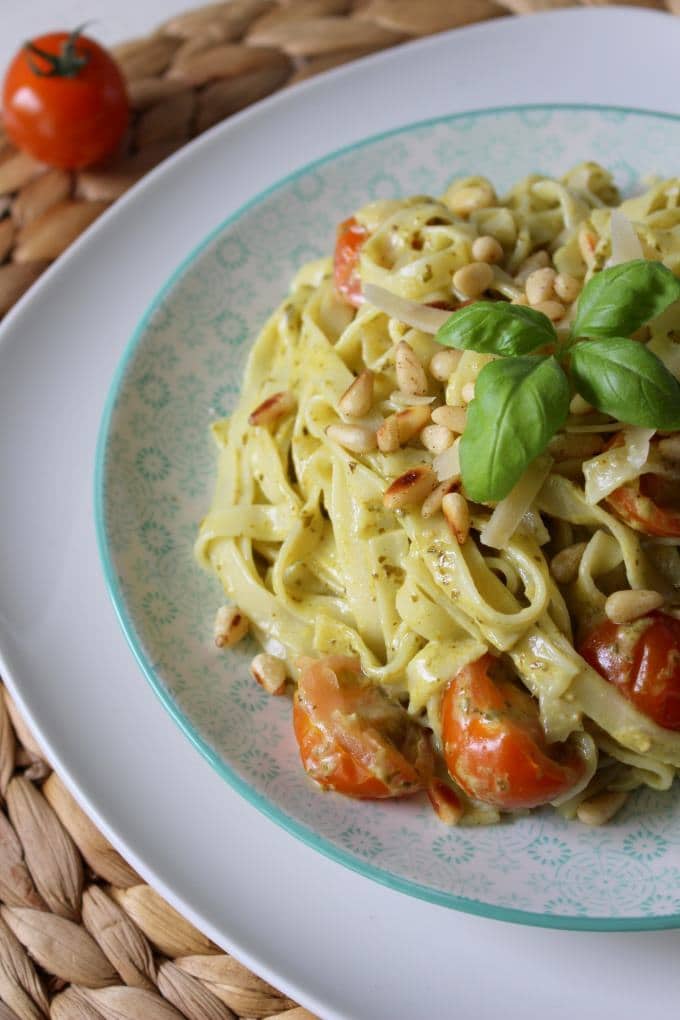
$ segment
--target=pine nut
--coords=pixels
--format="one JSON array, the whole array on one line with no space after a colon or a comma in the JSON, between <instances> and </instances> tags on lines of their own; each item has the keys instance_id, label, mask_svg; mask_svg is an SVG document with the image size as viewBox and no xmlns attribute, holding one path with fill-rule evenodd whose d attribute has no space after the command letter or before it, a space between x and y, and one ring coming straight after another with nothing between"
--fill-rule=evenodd
<instances>
[{"instance_id":1,"label":"pine nut","mask_svg":"<svg viewBox=\"0 0 680 1020\"><path fill-rule=\"evenodd\" d=\"M261 426L274 423L282 417L292 413L296 407L295 397L288 391L283 391L274 394L266 399L251 412L248 419L249 424Z\"/></svg>"},{"instance_id":2,"label":"pine nut","mask_svg":"<svg viewBox=\"0 0 680 1020\"><path fill-rule=\"evenodd\" d=\"M467 412L463 407L457 406L443 405L433 410L431 416L433 422L438 425L444 426L448 429L457 434L461 434L465 431Z\"/></svg>"},{"instance_id":3,"label":"pine nut","mask_svg":"<svg viewBox=\"0 0 680 1020\"><path fill-rule=\"evenodd\" d=\"M395 364L397 384L400 390L407 394L421 396L427 394L428 386L424 368L411 347L407 342L402 341L396 346L395 357Z\"/></svg>"},{"instance_id":4,"label":"pine nut","mask_svg":"<svg viewBox=\"0 0 680 1020\"><path fill-rule=\"evenodd\" d=\"M527 279L532 272L538 269L549 266L550 262L550 258L548 254L545 250L541 249L528 256L526 260L521 264L515 277L515 281L520 285L524 285Z\"/></svg>"},{"instance_id":5,"label":"pine nut","mask_svg":"<svg viewBox=\"0 0 680 1020\"><path fill-rule=\"evenodd\" d=\"M562 303L552 300L546 300L533 305L532 306L534 310L541 312L545 315L552 321L557 321L564 316L566 309Z\"/></svg>"},{"instance_id":6,"label":"pine nut","mask_svg":"<svg viewBox=\"0 0 680 1020\"><path fill-rule=\"evenodd\" d=\"M382 453L394 452L413 438L427 425L430 419L430 409L428 405L417 405L396 413L386 418L377 431L377 444Z\"/></svg>"},{"instance_id":7,"label":"pine nut","mask_svg":"<svg viewBox=\"0 0 680 1020\"><path fill-rule=\"evenodd\" d=\"M565 303L569 304L576 300L579 295L581 288L581 284L576 278L566 273L558 273L555 277L553 284L555 293L558 298Z\"/></svg>"},{"instance_id":8,"label":"pine nut","mask_svg":"<svg viewBox=\"0 0 680 1020\"><path fill-rule=\"evenodd\" d=\"M605 612L608 618L616 624L624 624L635 620L663 606L665 599L660 593L650 590L623 590L611 594L607 599L605 605Z\"/></svg>"},{"instance_id":9,"label":"pine nut","mask_svg":"<svg viewBox=\"0 0 680 1020\"><path fill-rule=\"evenodd\" d=\"M458 483L456 479L447 479L439 484L424 501L421 508L421 514L423 518L429 518L435 515L441 508L444 496L453 491Z\"/></svg>"},{"instance_id":10,"label":"pine nut","mask_svg":"<svg viewBox=\"0 0 680 1020\"><path fill-rule=\"evenodd\" d=\"M570 545L560 551L551 561L550 568L552 575L559 584L568 584L574 581L578 573L579 565L586 548L586 542L581 542Z\"/></svg>"},{"instance_id":11,"label":"pine nut","mask_svg":"<svg viewBox=\"0 0 680 1020\"><path fill-rule=\"evenodd\" d=\"M435 778L430 783L427 788L427 796L436 814L443 823L450 826L456 826L464 814L464 807L457 793L447 783Z\"/></svg>"},{"instance_id":12,"label":"pine nut","mask_svg":"<svg viewBox=\"0 0 680 1020\"><path fill-rule=\"evenodd\" d=\"M218 648L235 646L249 631L249 620L237 607L224 605L218 609L215 618L213 630L215 644Z\"/></svg>"},{"instance_id":13,"label":"pine nut","mask_svg":"<svg viewBox=\"0 0 680 1020\"><path fill-rule=\"evenodd\" d=\"M550 267L544 267L533 271L527 278L525 285L525 290L527 298L532 306L551 300L554 296L554 282L556 275L555 270Z\"/></svg>"},{"instance_id":14,"label":"pine nut","mask_svg":"<svg viewBox=\"0 0 680 1020\"><path fill-rule=\"evenodd\" d=\"M418 466L407 471L393 481L383 495L383 502L386 509L396 510L422 503L437 485L437 479L431 468L427 466Z\"/></svg>"},{"instance_id":15,"label":"pine nut","mask_svg":"<svg viewBox=\"0 0 680 1020\"><path fill-rule=\"evenodd\" d=\"M250 670L252 676L269 694L277 696L285 694L286 672L284 661L268 653L261 653L254 657L251 663Z\"/></svg>"},{"instance_id":16,"label":"pine nut","mask_svg":"<svg viewBox=\"0 0 680 1020\"><path fill-rule=\"evenodd\" d=\"M446 383L457 367L462 357L462 351L451 349L444 349L436 353L432 358L429 365L430 374L438 381Z\"/></svg>"},{"instance_id":17,"label":"pine nut","mask_svg":"<svg viewBox=\"0 0 680 1020\"><path fill-rule=\"evenodd\" d=\"M436 455L442 452L453 444L454 436L451 430L442 425L433 424L425 427L420 434L420 439L423 445L427 450Z\"/></svg>"},{"instance_id":18,"label":"pine nut","mask_svg":"<svg viewBox=\"0 0 680 1020\"><path fill-rule=\"evenodd\" d=\"M526 307L530 304L525 294L521 294L516 297L512 299L511 304Z\"/></svg>"},{"instance_id":19,"label":"pine nut","mask_svg":"<svg viewBox=\"0 0 680 1020\"><path fill-rule=\"evenodd\" d=\"M675 434L659 441L658 446L658 450L662 457L675 462L680 462L680 434Z\"/></svg>"},{"instance_id":20,"label":"pine nut","mask_svg":"<svg viewBox=\"0 0 680 1020\"><path fill-rule=\"evenodd\" d=\"M370 370L364 369L343 393L338 402L338 407L341 413L351 417L362 417L370 411L373 401L373 386L374 376Z\"/></svg>"},{"instance_id":21,"label":"pine nut","mask_svg":"<svg viewBox=\"0 0 680 1020\"><path fill-rule=\"evenodd\" d=\"M468 382L462 387L461 392L461 397L466 404L471 403L474 398L475 394L475 384L472 382Z\"/></svg>"},{"instance_id":22,"label":"pine nut","mask_svg":"<svg viewBox=\"0 0 680 1020\"><path fill-rule=\"evenodd\" d=\"M463 545L468 538L471 524L469 506L464 496L456 491L445 495L442 501L442 511L451 531L455 537L459 545Z\"/></svg>"},{"instance_id":23,"label":"pine nut","mask_svg":"<svg viewBox=\"0 0 680 1020\"><path fill-rule=\"evenodd\" d=\"M549 453L558 460L577 458L587 459L601 452L604 446L603 438L595 433L561 433L552 438L548 446Z\"/></svg>"},{"instance_id":24,"label":"pine nut","mask_svg":"<svg viewBox=\"0 0 680 1020\"><path fill-rule=\"evenodd\" d=\"M592 797L584 801L578 806L576 814L578 818L582 823L593 826L599 826L611 820L624 804L627 799L627 791L608 791Z\"/></svg>"},{"instance_id":25,"label":"pine nut","mask_svg":"<svg viewBox=\"0 0 680 1020\"><path fill-rule=\"evenodd\" d=\"M490 285L493 281L494 277L493 269L485 262L472 262L456 271L453 276L453 284L455 288L469 298L479 297Z\"/></svg>"},{"instance_id":26,"label":"pine nut","mask_svg":"<svg viewBox=\"0 0 680 1020\"><path fill-rule=\"evenodd\" d=\"M340 423L328 426L325 433L331 441L352 452L359 454L367 453L377 448L376 432L366 426Z\"/></svg>"},{"instance_id":27,"label":"pine nut","mask_svg":"<svg viewBox=\"0 0 680 1020\"><path fill-rule=\"evenodd\" d=\"M493 264L501 261L504 255L503 247L495 237L488 235L477 237L473 242L471 250L473 258L477 261Z\"/></svg>"},{"instance_id":28,"label":"pine nut","mask_svg":"<svg viewBox=\"0 0 680 1020\"><path fill-rule=\"evenodd\" d=\"M444 203L458 216L465 217L478 210L492 206L495 201L495 195L490 183L481 183L477 185L464 186L451 189L444 195Z\"/></svg>"},{"instance_id":29,"label":"pine nut","mask_svg":"<svg viewBox=\"0 0 680 1020\"><path fill-rule=\"evenodd\" d=\"M579 394L575 394L570 403L569 409L571 414L578 415L588 414L594 410L592 406L583 399Z\"/></svg>"}]
</instances>

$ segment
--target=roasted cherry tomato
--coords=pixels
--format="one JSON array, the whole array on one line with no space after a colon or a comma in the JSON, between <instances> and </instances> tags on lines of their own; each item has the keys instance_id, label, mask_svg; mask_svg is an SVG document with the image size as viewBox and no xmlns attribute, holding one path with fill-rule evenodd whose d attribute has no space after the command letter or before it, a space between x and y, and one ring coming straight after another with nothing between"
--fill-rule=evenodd
<instances>
[{"instance_id":1,"label":"roasted cherry tomato","mask_svg":"<svg viewBox=\"0 0 680 1020\"><path fill-rule=\"evenodd\" d=\"M446 688L442 703L442 735L445 759L450 775L470 797L506 811L532 808L552 801L568 792L585 774L586 765L576 748L568 744L548 744L542 729L536 704L528 692L518 686L504 671L501 663L488 654L459 671Z\"/></svg>"},{"instance_id":2,"label":"roasted cherry tomato","mask_svg":"<svg viewBox=\"0 0 680 1020\"><path fill-rule=\"evenodd\" d=\"M651 536L680 538L680 486L676 479L668 479L659 474L647 473L613 491L607 498L606 502L616 515L632 528ZM609 446L623 442L618 435Z\"/></svg>"},{"instance_id":3,"label":"roasted cherry tomato","mask_svg":"<svg viewBox=\"0 0 680 1020\"><path fill-rule=\"evenodd\" d=\"M99 161L116 149L128 125L129 109L124 80L116 63L104 49L77 29L71 33L61 32L44 35L25 45L10 64L3 85L3 117L7 134L15 144L43 162L62 168L79 168Z\"/></svg>"},{"instance_id":4,"label":"roasted cherry tomato","mask_svg":"<svg viewBox=\"0 0 680 1020\"><path fill-rule=\"evenodd\" d=\"M342 222L338 229L334 258L334 278L337 291L342 295L346 302L356 307L360 306L364 300L361 288L361 283L358 271L358 263L361 249L368 235L366 228L360 225L354 217Z\"/></svg>"},{"instance_id":5,"label":"roasted cherry tomato","mask_svg":"<svg viewBox=\"0 0 680 1020\"><path fill-rule=\"evenodd\" d=\"M293 711L294 728L304 769L320 786L356 798L388 798L408 795L426 787L433 770L433 756L428 734L408 716L404 709L392 703L378 689L362 684L358 660L342 656L330 656L320 660L308 660L302 669Z\"/></svg>"},{"instance_id":6,"label":"roasted cherry tomato","mask_svg":"<svg viewBox=\"0 0 680 1020\"><path fill-rule=\"evenodd\" d=\"M616 686L625 697L640 711L660 726L670 730L680 730L680 621L661 612L655 612L633 622L618 625L608 620L603 621L589 633L579 648L579 652L588 663L607 680Z\"/></svg>"}]
</instances>

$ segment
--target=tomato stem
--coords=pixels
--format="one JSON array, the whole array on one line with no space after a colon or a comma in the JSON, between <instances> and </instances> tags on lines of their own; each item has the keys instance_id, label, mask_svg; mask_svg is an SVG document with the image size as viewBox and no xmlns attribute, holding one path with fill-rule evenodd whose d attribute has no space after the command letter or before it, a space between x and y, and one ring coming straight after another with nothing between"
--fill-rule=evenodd
<instances>
[{"instance_id":1,"label":"tomato stem","mask_svg":"<svg viewBox=\"0 0 680 1020\"><path fill-rule=\"evenodd\" d=\"M75 78L86 67L89 57L87 53L76 53L76 46L81 34L86 26L83 24L74 29L62 44L61 51L58 55L47 52L30 41L25 42L24 48L28 53L38 56L50 66L48 70L41 69L27 56L27 62L33 72L40 77L52 77Z\"/></svg>"}]
</instances>

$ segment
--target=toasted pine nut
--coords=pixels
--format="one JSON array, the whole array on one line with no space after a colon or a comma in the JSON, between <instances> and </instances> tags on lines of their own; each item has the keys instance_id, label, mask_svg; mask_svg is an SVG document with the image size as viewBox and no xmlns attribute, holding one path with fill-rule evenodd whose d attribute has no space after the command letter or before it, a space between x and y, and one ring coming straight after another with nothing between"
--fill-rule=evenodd
<instances>
[{"instance_id":1,"label":"toasted pine nut","mask_svg":"<svg viewBox=\"0 0 680 1020\"><path fill-rule=\"evenodd\" d=\"M436 814L443 823L450 826L456 826L464 813L464 807L458 795L453 788L443 781L435 778L430 783L427 788L427 796Z\"/></svg>"},{"instance_id":2,"label":"toasted pine nut","mask_svg":"<svg viewBox=\"0 0 680 1020\"><path fill-rule=\"evenodd\" d=\"M370 411L373 401L373 373L366 368L356 378L344 392L338 402L338 407L341 413L351 417L362 417Z\"/></svg>"},{"instance_id":3,"label":"toasted pine nut","mask_svg":"<svg viewBox=\"0 0 680 1020\"><path fill-rule=\"evenodd\" d=\"M407 342L402 341L396 346L395 357L396 378L399 389L406 394L421 396L427 394L428 386L424 368L411 347Z\"/></svg>"},{"instance_id":4,"label":"toasted pine nut","mask_svg":"<svg viewBox=\"0 0 680 1020\"><path fill-rule=\"evenodd\" d=\"M456 539L459 545L463 545L468 537L470 529L470 513L467 501L460 492L453 492L445 495L442 501L442 511L449 527Z\"/></svg>"},{"instance_id":5,"label":"toasted pine nut","mask_svg":"<svg viewBox=\"0 0 680 1020\"><path fill-rule=\"evenodd\" d=\"M578 806L576 814L578 818L582 823L593 826L599 826L611 820L624 804L628 795L626 791L608 791L592 797L584 801Z\"/></svg>"},{"instance_id":6,"label":"toasted pine nut","mask_svg":"<svg viewBox=\"0 0 680 1020\"><path fill-rule=\"evenodd\" d=\"M442 452L453 444L454 436L451 430L442 425L433 424L425 427L420 434L420 439L424 447L435 455Z\"/></svg>"},{"instance_id":7,"label":"toasted pine nut","mask_svg":"<svg viewBox=\"0 0 680 1020\"><path fill-rule=\"evenodd\" d=\"M475 384L472 382L468 382L462 387L461 392L461 397L466 404L468 404L474 399L475 393Z\"/></svg>"},{"instance_id":8,"label":"toasted pine nut","mask_svg":"<svg viewBox=\"0 0 680 1020\"><path fill-rule=\"evenodd\" d=\"M553 437L548 446L549 453L557 460L561 460L573 458L580 458L587 459L601 452L604 446L604 440L595 433L562 433Z\"/></svg>"},{"instance_id":9,"label":"toasted pine nut","mask_svg":"<svg viewBox=\"0 0 680 1020\"><path fill-rule=\"evenodd\" d=\"M663 457L676 462L680 462L680 433L679 433L660 440L658 444L658 451Z\"/></svg>"},{"instance_id":10,"label":"toasted pine nut","mask_svg":"<svg viewBox=\"0 0 680 1020\"><path fill-rule=\"evenodd\" d=\"M581 542L570 545L561 550L552 560L550 566L551 573L557 582L561 584L568 584L575 580L578 573L579 565L586 548L586 542Z\"/></svg>"},{"instance_id":11,"label":"toasted pine nut","mask_svg":"<svg viewBox=\"0 0 680 1020\"><path fill-rule=\"evenodd\" d=\"M555 277L553 283L555 293L558 298L565 303L569 304L576 300L581 290L581 284L576 278L566 273L558 273Z\"/></svg>"},{"instance_id":12,"label":"toasted pine nut","mask_svg":"<svg viewBox=\"0 0 680 1020\"><path fill-rule=\"evenodd\" d=\"M417 466L407 471L393 481L383 495L383 503L386 508L394 510L416 505L423 502L437 485L437 477L429 466Z\"/></svg>"},{"instance_id":13,"label":"toasted pine nut","mask_svg":"<svg viewBox=\"0 0 680 1020\"><path fill-rule=\"evenodd\" d=\"M665 599L660 593L652 590L639 590L623 590L615 592L608 597L605 604L605 613L610 620L616 624L624 624L635 620L663 606Z\"/></svg>"},{"instance_id":14,"label":"toasted pine nut","mask_svg":"<svg viewBox=\"0 0 680 1020\"><path fill-rule=\"evenodd\" d=\"M494 278L493 269L485 262L473 262L458 269L453 276L453 284L456 289L463 293L466 297L475 298L481 295L490 285Z\"/></svg>"},{"instance_id":15,"label":"toasted pine nut","mask_svg":"<svg viewBox=\"0 0 680 1020\"><path fill-rule=\"evenodd\" d=\"M260 653L252 660L250 668L251 675L269 694L278 696L284 694L286 679L286 671L284 661L268 653Z\"/></svg>"},{"instance_id":16,"label":"toasted pine nut","mask_svg":"<svg viewBox=\"0 0 680 1020\"><path fill-rule=\"evenodd\" d=\"M448 190L444 197L445 204L458 216L465 217L478 210L492 206L495 200L495 194L490 184L486 183L459 187Z\"/></svg>"},{"instance_id":17,"label":"toasted pine nut","mask_svg":"<svg viewBox=\"0 0 680 1020\"><path fill-rule=\"evenodd\" d=\"M237 607L224 605L220 607L216 613L213 630L215 644L218 648L235 646L249 631L249 620Z\"/></svg>"},{"instance_id":18,"label":"toasted pine nut","mask_svg":"<svg viewBox=\"0 0 680 1020\"><path fill-rule=\"evenodd\" d=\"M446 383L457 367L462 357L463 352L455 349L443 349L435 354L430 361L429 368L430 373L436 380Z\"/></svg>"},{"instance_id":19,"label":"toasted pine nut","mask_svg":"<svg viewBox=\"0 0 680 1020\"><path fill-rule=\"evenodd\" d=\"M526 307L530 304L525 294L523 293L512 299L511 304L518 305Z\"/></svg>"},{"instance_id":20,"label":"toasted pine nut","mask_svg":"<svg viewBox=\"0 0 680 1020\"><path fill-rule=\"evenodd\" d=\"M525 290L527 298L532 306L551 300L554 296L554 282L556 275L555 269L549 267L545 267L534 270L527 278L525 285Z\"/></svg>"},{"instance_id":21,"label":"toasted pine nut","mask_svg":"<svg viewBox=\"0 0 680 1020\"><path fill-rule=\"evenodd\" d=\"M458 483L458 479L452 478L440 483L430 494L424 501L421 508L421 514L423 518L429 518L435 515L441 508L444 496L453 491Z\"/></svg>"},{"instance_id":22,"label":"toasted pine nut","mask_svg":"<svg viewBox=\"0 0 680 1020\"><path fill-rule=\"evenodd\" d=\"M443 405L434 409L431 414L432 421L438 425L444 426L448 429L457 434L462 434L465 430L467 414L466 410L462 407L458 406Z\"/></svg>"},{"instance_id":23,"label":"toasted pine nut","mask_svg":"<svg viewBox=\"0 0 680 1020\"><path fill-rule=\"evenodd\" d=\"M557 321L564 316L566 309L562 303L554 300L542 301L532 306L534 310L541 312L545 315L552 321Z\"/></svg>"},{"instance_id":24,"label":"toasted pine nut","mask_svg":"<svg viewBox=\"0 0 680 1020\"><path fill-rule=\"evenodd\" d=\"M326 430L327 437L349 451L360 454L369 452L377 447L376 432L368 427L357 424L348 424L340 423L328 426Z\"/></svg>"},{"instance_id":25,"label":"toasted pine nut","mask_svg":"<svg viewBox=\"0 0 680 1020\"><path fill-rule=\"evenodd\" d=\"M477 237L473 242L471 250L473 258L477 261L493 264L501 261L504 255L503 249L499 241L495 237L488 235Z\"/></svg>"},{"instance_id":26,"label":"toasted pine nut","mask_svg":"<svg viewBox=\"0 0 680 1020\"><path fill-rule=\"evenodd\" d=\"M282 417L295 411L296 403L294 396L288 391L283 391L274 394L266 399L251 412L248 419L250 425L267 425L276 422Z\"/></svg>"},{"instance_id":27,"label":"toasted pine nut","mask_svg":"<svg viewBox=\"0 0 680 1020\"><path fill-rule=\"evenodd\" d=\"M569 409L571 414L576 415L580 415L589 413L593 411L593 407L588 403L579 394L575 394L570 403Z\"/></svg>"},{"instance_id":28,"label":"toasted pine nut","mask_svg":"<svg viewBox=\"0 0 680 1020\"><path fill-rule=\"evenodd\" d=\"M515 277L515 281L520 285L524 285L530 274L537 269L547 267L550 263L550 258L548 254L545 250L541 249L526 258L520 267Z\"/></svg>"},{"instance_id":29,"label":"toasted pine nut","mask_svg":"<svg viewBox=\"0 0 680 1020\"><path fill-rule=\"evenodd\" d=\"M413 438L428 424L430 417L430 409L428 405L416 405L394 414L385 419L383 423L377 431L377 440L378 448L384 453L394 452Z\"/></svg>"}]
</instances>

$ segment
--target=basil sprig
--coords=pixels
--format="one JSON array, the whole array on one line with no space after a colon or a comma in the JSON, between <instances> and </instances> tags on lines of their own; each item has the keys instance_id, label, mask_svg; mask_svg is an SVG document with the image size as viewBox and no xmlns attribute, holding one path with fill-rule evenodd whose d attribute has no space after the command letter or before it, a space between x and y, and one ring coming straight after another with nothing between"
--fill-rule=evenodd
<instances>
[{"instance_id":1,"label":"basil sprig","mask_svg":"<svg viewBox=\"0 0 680 1020\"><path fill-rule=\"evenodd\" d=\"M487 364L479 374L460 446L460 461L464 487L471 499L481 502L498 501L508 494L527 467L542 451L567 418L571 393L577 392L599 410L626 424L669 430L680 429L680 384L656 355L642 343L626 338L680 298L680 282L669 269L657 261L636 260L597 273L582 290L570 334L561 345L551 320L535 309L499 302L477 302L455 312L439 330L435 339L444 346L496 355L499 359ZM554 353L533 354L545 349Z\"/></svg>"}]
</instances>

